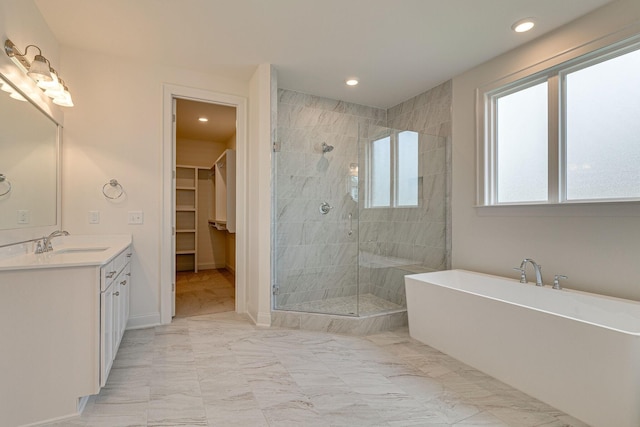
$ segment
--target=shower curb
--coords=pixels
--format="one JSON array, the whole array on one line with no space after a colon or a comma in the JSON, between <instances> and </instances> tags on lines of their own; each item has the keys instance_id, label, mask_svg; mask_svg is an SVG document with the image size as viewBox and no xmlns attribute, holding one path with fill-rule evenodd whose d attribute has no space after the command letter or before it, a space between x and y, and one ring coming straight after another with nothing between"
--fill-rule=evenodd
<instances>
[{"instance_id":1,"label":"shower curb","mask_svg":"<svg viewBox=\"0 0 640 427\"><path fill-rule=\"evenodd\" d=\"M274 310L271 313L271 326L292 329L296 329L334 333L339 334L357 336L363 336L396 329L403 327L408 325L407 310L405 309L358 317L292 311Z\"/></svg>"}]
</instances>

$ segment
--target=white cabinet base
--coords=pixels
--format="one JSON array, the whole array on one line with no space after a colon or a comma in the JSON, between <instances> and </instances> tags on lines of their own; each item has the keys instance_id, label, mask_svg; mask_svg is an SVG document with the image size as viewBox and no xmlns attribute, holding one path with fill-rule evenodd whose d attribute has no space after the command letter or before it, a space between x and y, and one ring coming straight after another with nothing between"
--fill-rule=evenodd
<instances>
[{"instance_id":1,"label":"white cabinet base","mask_svg":"<svg viewBox=\"0 0 640 427\"><path fill-rule=\"evenodd\" d=\"M63 420L77 415L86 401L83 397L99 393L102 384L107 381L100 353L107 348L102 344L105 340L111 343L107 365L111 367L128 318L130 277L128 247L123 252L105 264L9 270L0 273L0 426L39 425ZM114 292L111 303L100 290L107 272L116 269L110 287ZM105 320L106 312L111 320Z\"/></svg>"},{"instance_id":2,"label":"white cabinet base","mask_svg":"<svg viewBox=\"0 0 640 427\"><path fill-rule=\"evenodd\" d=\"M3 384L0 388L0 426L16 426L77 415L79 397L99 393L99 344L98 340L99 320L99 289L97 281L98 270L95 266L57 269L25 270L2 272L0 279L0 336L2 340L0 355L0 376Z\"/></svg>"}]
</instances>

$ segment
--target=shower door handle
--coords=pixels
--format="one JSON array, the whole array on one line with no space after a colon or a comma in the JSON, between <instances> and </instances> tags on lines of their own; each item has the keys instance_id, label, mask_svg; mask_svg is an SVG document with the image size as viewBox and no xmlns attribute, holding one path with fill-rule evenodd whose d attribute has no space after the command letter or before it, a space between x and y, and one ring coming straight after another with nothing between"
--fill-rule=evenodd
<instances>
[{"instance_id":1,"label":"shower door handle","mask_svg":"<svg viewBox=\"0 0 640 427\"><path fill-rule=\"evenodd\" d=\"M353 234L352 217L352 213L350 213L348 214L349 222L349 227L348 236L351 236Z\"/></svg>"}]
</instances>

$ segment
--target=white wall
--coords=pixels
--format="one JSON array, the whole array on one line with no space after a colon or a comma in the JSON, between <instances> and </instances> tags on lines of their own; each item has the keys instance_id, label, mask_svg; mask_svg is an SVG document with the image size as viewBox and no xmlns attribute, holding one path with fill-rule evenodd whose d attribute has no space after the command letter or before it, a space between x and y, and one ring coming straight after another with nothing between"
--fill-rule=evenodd
<instances>
[{"instance_id":1,"label":"white wall","mask_svg":"<svg viewBox=\"0 0 640 427\"><path fill-rule=\"evenodd\" d=\"M41 48L43 54L63 76L66 76L64 67L60 64L58 43L33 2L21 0L5 0L0 3L0 34L2 38L1 42L3 46L6 39L10 39L23 54L27 45L34 44ZM62 109L54 105L42 92L5 54L3 49L0 55L0 72L27 94L32 94L32 98L46 111L56 119L59 123L63 123L63 114ZM39 237L56 229L55 225L49 226L7 230L0 230L0 244L10 243ZM27 52L27 56L30 60L37 51L32 48Z\"/></svg>"},{"instance_id":2,"label":"white wall","mask_svg":"<svg viewBox=\"0 0 640 427\"><path fill-rule=\"evenodd\" d=\"M271 297L270 285L271 281L271 220L271 142L273 86L278 83L271 79L274 73L270 64L261 64L252 77L250 84L249 115L249 139L252 143L252 151L248 159L248 192L247 199L255 202L247 210L248 232L252 239L252 243L248 245L246 257L249 261L247 283L247 308L249 314L258 325L270 325Z\"/></svg>"},{"instance_id":3,"label":"white wall","mask_svg":"<svg viewBox=\"0 0 640 427\"><path fill-rule=\"evenodd\" d=\"M63 47L61 53L66 79L74 97L75 107L66 112L63 154L63 227L74 234L132 233L135 255L132 264L131 324L136 327L160 322L160 264L162 197L162 157L163 83L173 84L246 97L249 92L248 82L227 79L183 69L169 68L154 64L137 63L116 57ZM100 189L111 178L118 179L126 193L122 201L114 202L105 200ZM140 210L144 212L144 225L127 225L127 211ZM100 210L101 223L96 225L87 224L89 210Z\"/></svg>"},{"instance_id":4,"label":"white wall","mask_svg":"<svg viewBox=\"0 0 640 427\"><path fill-rule=\"evenodd\" d=\"M226 148L230 148L226 142L222 141L211 141L177 138L176 145L176 164L183 165L197 166L211 168L218 157L223 153Z\"/></svg>"},{"instance_id":5,"label":"white wall","mask_svg":"<svg viewBox=\"0 0 640 427\"><path fill-rule=\"evenodd\" d=\"M24 48L30 44L34 44L42 49L42 53L52 64L61 75L66 76L64 67L60 67L59 54L59 45L33 1L15 0L3 0L0 4L0 32L3 46L6 39L10 39L17 47L20 51L24 53ZM28 58L32 58L32 55L38 51L29 49ZM5 55L3 50L1 55Z\"/></svg>"},{"instance_id":6,"label":"white wall","mask_svg":"<svg viewBox=\"0 0 640 427\"><path fill-rule=\"evenodd\" d=\"M496 58L453 79L453 178L452 201L453 241L452 268L460 268L512 277L518 276L511 268L519 265L523 257L532 257L543 266L544 281L550 284L555 273L569 276L566 287L615 296L639 300L640 256L640 203L573 206L498 208L474 208L476 183L475 90L479 87L568 50L621 30L626 34L640 31L640 3L636 0L622 0L611 4L523 47Z\"/></svg>"}]
</instances>

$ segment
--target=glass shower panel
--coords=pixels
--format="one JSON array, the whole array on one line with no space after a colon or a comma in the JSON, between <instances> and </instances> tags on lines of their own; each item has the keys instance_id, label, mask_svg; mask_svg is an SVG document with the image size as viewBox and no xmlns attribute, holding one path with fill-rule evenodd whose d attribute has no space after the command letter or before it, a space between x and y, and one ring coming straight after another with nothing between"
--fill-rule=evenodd
<instances>
[{"instance_id":1,"label":"glass shower panel","mask_svg":"<svg viewBox=\"0 0 640 427\"><path fill-rule=\"evenodd\" d=\"M361 128L359 147L360 159L364 160L359 164L360 184L359 193L364 195L365 199L373 198L371 186L375 182L374 175L384 168L372 156L381 140L388 140L389 154L387 168L389 172L389 202L382 206L366 199L359 206L359 312L360 316L404 310L406 306L404 275L446 269L446 138L373 126Z\"/></svg>"},{"instance_id":2,"label":"glass shower panel","mask_svg":"<svg viewBox=\"0 0 640 427\"><path fill-rule=\"evenodd\" d=\"M274 211L273 226L275 237L274 266L274 309L353 316L357 315L358 273L357 259L358 251L358 160L357 137L331 126L297 126L293 125L278 127L280 150L274 153Z\"/></svg>"}]
</instances>

